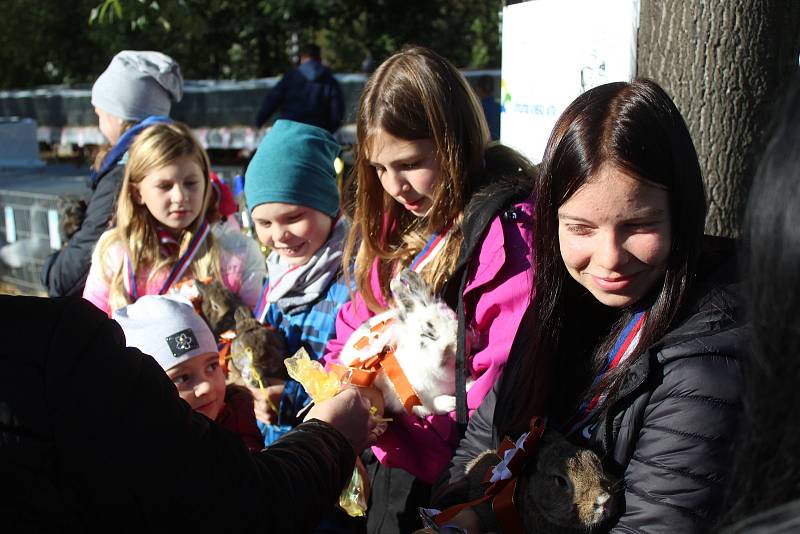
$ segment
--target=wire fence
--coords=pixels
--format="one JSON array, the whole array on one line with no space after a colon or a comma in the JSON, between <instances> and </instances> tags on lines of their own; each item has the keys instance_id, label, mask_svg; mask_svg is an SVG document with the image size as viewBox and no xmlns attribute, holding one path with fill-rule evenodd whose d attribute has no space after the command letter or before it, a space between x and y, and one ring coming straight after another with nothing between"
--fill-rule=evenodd
<instances>
[{"instance_id":1,"label":"wire fence","mask_svg":"<svg viewBox=\"0 0 800 534\"><path fill-rule=\"evenodd\" d=\"M0 253L0 280L3 284L15 287L20 293L38 295L47 293L40 281L40 273L44 262L48 255L61 247L62 243L59 228L58 195L42 193L34 193L11 190L0 190Z\"/></svg>"}]
</instances>

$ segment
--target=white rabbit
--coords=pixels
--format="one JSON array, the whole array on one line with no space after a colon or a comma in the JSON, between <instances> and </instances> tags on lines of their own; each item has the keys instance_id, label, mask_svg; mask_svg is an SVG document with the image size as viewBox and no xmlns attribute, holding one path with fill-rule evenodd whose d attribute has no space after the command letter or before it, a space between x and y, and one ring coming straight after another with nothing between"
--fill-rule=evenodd
<instances>
[{"instance_id":1,"label":"white rabbit","mask_svg":"<svg viewBox=\"0 0 800 534\"><path fill-rule=\"evenodd\" d=\"M455 386L455 362L457 346L457 316L443 301L434 296L429 288L416 272L404 269L389 283L394 299L394 306L387 311L374 317L351 335L340 356L341 363L345 365L357 364L358 360L365 361L372 357L385 345L393 346L397 361L421 403L412 408L413 414L422 417L434 414L444 414L454 411L456 407ZM404 408L392 384L381 369L373 385L382 392L385 403L385 411L389 413L401 413ZM381 332L371 332L372 327L391 318L391 324ZM371 339L368 347L356 348L358 341L365 337Z\"/></svg>"}]
</instances>

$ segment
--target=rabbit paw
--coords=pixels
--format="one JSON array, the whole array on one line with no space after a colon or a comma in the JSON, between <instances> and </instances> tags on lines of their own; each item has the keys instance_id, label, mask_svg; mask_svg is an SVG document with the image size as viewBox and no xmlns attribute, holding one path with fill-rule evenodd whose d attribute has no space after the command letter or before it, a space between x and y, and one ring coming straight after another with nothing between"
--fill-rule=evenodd
<instances>
[{"instance_id":1,"label":"rabbit paw","mask_svg":"<svg viewBox=\"0 0 800 534\"><path fill-rule=\"evenodd\" d=\"M434 413L439 414L446 414L452 412L456 410L456 397L451 395L441 395L433 398L433 403Z\"/></svg>"}]
</instances>

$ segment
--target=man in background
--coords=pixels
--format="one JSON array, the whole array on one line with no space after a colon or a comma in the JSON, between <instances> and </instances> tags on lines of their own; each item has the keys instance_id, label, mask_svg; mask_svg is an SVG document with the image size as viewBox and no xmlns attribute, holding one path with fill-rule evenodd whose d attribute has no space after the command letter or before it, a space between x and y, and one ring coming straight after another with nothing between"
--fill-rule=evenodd
<instances>
[{"instance_id":1,"label":"man in background","mask_svg":"<svg viewBox=\"0 0 800 534\"><path fill-rule=\"evenodd\" d=\"M495 81L490 75L482 75L477 82L476 93L479 98L489 127L491 138L494 141L499 140L500 136L500 123L501 105L495 100L494 93Z\"/></svg>"},{"instance_id":2,"label":"man in background","mask_svg":"<svg viewBox=\"0 0 800 534\"><path fill-rule=\"evenodd\" d=\"M344 113L344 100L341 88L330 70L321 63L321 49L315 44L308 44L300 51L300 65L285 74L276 86L272 88L266 96L257 115L256 124L258 128L262 127L276 111L280 110L277 118L306 123L323 128L332 133L336 131L341 124Z\"/></svg>"}]
</instances>

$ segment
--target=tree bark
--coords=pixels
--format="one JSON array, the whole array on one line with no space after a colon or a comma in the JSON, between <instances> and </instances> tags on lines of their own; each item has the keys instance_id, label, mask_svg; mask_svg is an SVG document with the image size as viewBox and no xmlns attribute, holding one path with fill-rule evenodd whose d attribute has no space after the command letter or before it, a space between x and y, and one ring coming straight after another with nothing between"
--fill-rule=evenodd
<instances>
[{"instance_id":1,"label":"tree bark","mask_svg":"<svg viewBox=\"0 0 800 534\"><path fill-rule=\"evenodd\" d=\"M709 202L706 231L712 234L738 236L746 192L763 148L772 104L792 69L797 69L800 46L800 2L781 0L641 0L640 25L638 36L637 73L659 83L672 97L688 124L704 173Z\"/></svg>"}]
</instances>

